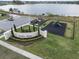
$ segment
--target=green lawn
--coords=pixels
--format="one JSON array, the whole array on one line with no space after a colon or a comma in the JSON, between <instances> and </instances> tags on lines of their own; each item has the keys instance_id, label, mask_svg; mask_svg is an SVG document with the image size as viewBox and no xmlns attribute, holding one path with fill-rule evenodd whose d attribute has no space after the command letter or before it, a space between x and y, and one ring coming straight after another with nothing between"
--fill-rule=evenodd
<instances>
[{"instance_id":1,"label":"green lawn","mask_svg":"<svg viewBox=\"0 0 79 59\"><path fill-rule=\"evenodd\" d=\"M10 17L6 15L4 16L0 16L0 20L7 19ZM2 10L0 10L0 14L7 14L7 12Z\"/></svg>"},{"instance_id":2,"label":"green lawn","mask_svg":"<svg viewBox=\"0 0 79 59\"><path fill-rule=\"evenodd\" d=\"M8 16L0 16L0 20L8 19L10 17Z\"/></svg>"},{"instance_id":3,"label":"green lawn","mask_svg":"<svg viewBox=\"0 0 79 59\"><path fill-rule=\"evenodd\" d=\"M15 46L16 46L30 52L44 58L45 59L79 59L79 42L78 38L74 40L70 39L55 35L48 33L48 38L46 39L38 39L40 40L33 42L35 41L31 42L32 43L28 45L29 44L27 44L25 43L29 43L30 42L24 42L24 44L25 44L27 45L25 45L21 44L23 42L18 43L18 42L12 40L10 41L5 41L7 42L14 45Z\"/></svg>"},{"instance_id":4,"label":"green lawn","mask_svg":"<svg viewBox=\"0 0 79 59\"><path fill-rule=\"evenodd\" d=\"M0 59L29 59L16 53L2 46L0 46Z\"/></svg>"},{"instance_id":5,"label":"green lawn","mask_svg":"<svg viewBox=\"0 0 79 59\"><path fill-rule=\"evenodd\" d=\"M65 37L60 36L48 33L48 37L45 39L43 38L35 41L27 42L20 42L14 41L10 39L11 40L5 41L15 46L23 49L37 55L45 59L79 59L79 20L76 25L76 29L75 40L69 38L65 36ZM67 29L65 30L70 31L65 34L68 35L71 33L70 30L72 31L71 28L73 28L72 25L72 23L69 23Z\"/></svg>"}]
</instances>

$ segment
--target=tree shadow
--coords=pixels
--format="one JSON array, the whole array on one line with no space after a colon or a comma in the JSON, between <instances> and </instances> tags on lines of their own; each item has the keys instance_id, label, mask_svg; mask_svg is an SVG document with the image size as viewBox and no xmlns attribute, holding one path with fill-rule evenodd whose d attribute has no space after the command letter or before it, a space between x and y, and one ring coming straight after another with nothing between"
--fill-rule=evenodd
<instances>
[{"instance_id":1,"label":"tree shadow","mask_svg":"<svg viewBox=\"0 0 79 59\"><path fill-rule=\"evenodd\" d=\"M42 38L30 41L21 41L15 40L11 38L7 40L7 42L12 43L13 42L14 44L14 42L19 45L25 46L29 46L36 42L44 40L46 38L40 37ZM17 39L17 38L16 37L16 39ZM26 38L26 40L27 40L27 39Z\"/></svg>"}]
</instances>

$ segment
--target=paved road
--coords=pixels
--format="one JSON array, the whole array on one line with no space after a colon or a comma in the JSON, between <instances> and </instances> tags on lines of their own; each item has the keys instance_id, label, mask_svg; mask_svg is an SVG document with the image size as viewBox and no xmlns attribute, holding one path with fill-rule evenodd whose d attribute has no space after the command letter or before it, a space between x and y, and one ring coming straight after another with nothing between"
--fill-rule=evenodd
<instances>
[{"instance_id":1,"label":"paved road","mask_svg":"<svg viewBox=\"0 0 79 59\"><path fill-rule=\"evenodd\" d=\"M4 20L0 21L0 28L4 30L5 31L12 29L11 28L11 26L12 28L14 23L17 27L22 25L25 24L30 23L31 20L33 20L31 17L19 16L14 15L13 18L14 16L14 21L12 21Z\"/></svg>"}]
</instances>

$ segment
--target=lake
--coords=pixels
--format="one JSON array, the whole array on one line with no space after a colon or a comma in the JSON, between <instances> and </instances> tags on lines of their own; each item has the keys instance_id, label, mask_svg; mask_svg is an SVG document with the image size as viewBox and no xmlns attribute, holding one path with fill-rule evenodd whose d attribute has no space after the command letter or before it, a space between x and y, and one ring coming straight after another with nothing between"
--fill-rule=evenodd
<instances>
[{"instance_id":1,"label":"lake","mask_svg":"<svg viewBox=\"0 0 79 59\"><path fill-rule=\"evenodd\" d=\"M23 12L25 13L23 14L30 14L39 15L40 13L40 16L43 12L44 13L47 15L49 13L60 15L67 16L79 16L79 5L75 4L26 4L24 5L6 5L0 6L0 10L1 9L8 11L9 11L9 8L16 8Z\"/></svg>"}]
</instances>

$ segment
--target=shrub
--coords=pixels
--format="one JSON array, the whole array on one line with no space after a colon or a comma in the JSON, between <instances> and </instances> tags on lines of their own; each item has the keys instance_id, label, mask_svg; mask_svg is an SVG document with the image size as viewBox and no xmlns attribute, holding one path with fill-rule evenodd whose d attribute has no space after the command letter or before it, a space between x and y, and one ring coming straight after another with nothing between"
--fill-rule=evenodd
<instances>
[{"instance_id":1,"label":"shrub","mask_svg":"<svg viewBox=\"0 0 79 59\"><path fill-rule=\"evenodd\" d=\"M2 13L1 16L6 16L6 14L4 13Z\"/></svg>"},{"instance_id":2,"label":"shrub","mask_svg":"<svg viewBox=\"0 0 79 59\"><path fill-rule=\"evenodd\" d=\"M49 13L47 13L48 16L60 16L55 14Z\"/></svg>"}]
</instances>

